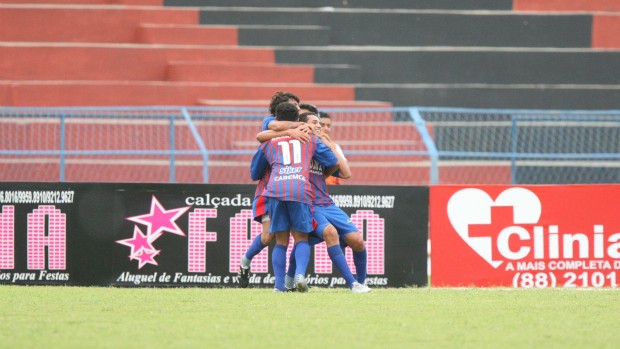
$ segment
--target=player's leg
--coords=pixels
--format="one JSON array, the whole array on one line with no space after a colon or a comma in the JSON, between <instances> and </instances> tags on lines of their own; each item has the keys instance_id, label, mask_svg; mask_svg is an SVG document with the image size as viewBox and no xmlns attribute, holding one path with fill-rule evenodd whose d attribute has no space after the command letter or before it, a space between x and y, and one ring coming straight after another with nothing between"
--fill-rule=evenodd
<instances>
[{"instance_id":1,"label":"player's leg","mask_svg":"<svg viewBox=\"0 0 620 349\"><path fill-rule=\"evenodd\" d=\"M352 249L353 253L353 259L356 270L356 276L358 283L365 284L367 273L367 251L365 247L364 241L361 233L357 232L353 232L344 236L343 238L346 244Z\"/></svg>"},{"instance_id":2,"label":"player's leg","mask_svg":"<svg viewBox=\"0 0 620 349\"><path fill-rule=\"evenodd\" d=\"M268 215L263 215L262 228L261 234L256 236L248 249L241 259L239 273L239 281L242 288L248 287L249 283L250 268L252 259L271 243L274 239L274 235L270 234L269 231L270 220Z\"/></svg>"},{"instance_id":3,"label":"player's leg","mask_svg":"<svg viewBox=\"0 0 620 349\"><path fill-rule=\"evenodd\" d=\"M294 287L294 280L296 263L295 254L295 248L294 246L289 259L289 265L285 279L285 283L287 291L297 291ZM317 234L316 230L309 234L308 241L310 247L325 241L322 238L322 234Z\"/></svg>"},{"instance_id":4,"label":"player's leg","mask_svg":"<svg viewBox=\"0 0 620 349\"><path fill-rule=\"evenodd\" d=\"M290 201L292 202L286 202L287 204L290 221L292 226L291 230L295 243L295 287L298 291L307 292L308 288L305 278L306 272L310 257L310 247L308 241L308 235L312 230L313 220L312 207L308 204Z\"/></svg>"},{"instance_id":5,"label":"player's leg","mask_svg":"<svg viewBox=\"0 0 620 349\"><path fill-rule=\"evenodd\" d=\"M289 231L290 229L290 225L289 216L287 210L286 202L281 201L269 198L267 201L268 211L270 215L271 221L269 232L275 235L276 244L272 252L272 266L274 271L275 281L275 286L274 291L279 292L285 292L286 256L286 252L290 237Z\"/></svg>"},{"instance_id":6,"label":"player's leg","mask_svg":"<svg viewBox=\"0 0 620 349\"><path fill-rule=\"evenodd\" d=\"M241 258L238 276L240 287L245 288L249 286L250 267L252 259L273 241L274 235L269 234L270 218L266 210L266 198L261 196L254 198L253 207L253 214L254 220L262 224L261 234L255 237L247 251Z\"/></svg>"},{"instance_id":7,"label":"player's leg","mask_svg":"<svg viewBox=\"0 0 620 349\"><path fill-rule=\"evenodd\" d=\"M328 254L334 265L339 271L347 283L347 287L351 288L356 281L347 263L346 258L341 249L338 233L335 227L327 220L323 208L319 206L314 206L314 218L318 223L317 228L315 231L318 236L319 234L326 244Z\"/></svg>"},{"instance_id":8,"label":"player's leg","mask_svg":"<svg viewBox=\"0 0 620 349\"><path fill-rule=\"evenodd\" d=\"M356 276L359 283L364 285L365 283L367 272L367 254L363 238L357 227L352 222L347 214L335 205L332 205L324 209L325 215L330 223L336 228L340 237L353 251L353 258L356 269Z\"/></svg>"},{"instance_id":9,"label":"player's leg","mask_svg":"<svg viewBox=\"0 0 620 349\"><path fill-rule=\"evenodd\" d=\"M297 291L304 292L308 292L308 287L305 278L307 267L309 263L310 255L310 247L308 241L308 233L303 233L293 230L292 233L295 243L294 249L295 251L294 257L295 263L295 271L294 284Z\"/></svg>"},{"instance_id":10,"label":"player's leg","mask_svg":"<svg viewBox=\"0 0 620 349\"><path fill-rule=\"evenodd\" d=\"M296 263L295 254L296 249L294 245L290 255L289 258L289 264L285 278L285 286L287 291L297 291L294 287L294 280Z\"/></svg>"},{"instance_id":11,"label":"player's leg","mask_svg":"<svg viewBox=\"0 0 620 349\"><path fill-rule=\"evenodd\" d=\"M286 253L290 236L288 231L281 231L274 234L276 242L272 254L272 265L274 272L275 280L274 291L282 292L286 291L285 283Z\"/></svg>"}]
</instances>

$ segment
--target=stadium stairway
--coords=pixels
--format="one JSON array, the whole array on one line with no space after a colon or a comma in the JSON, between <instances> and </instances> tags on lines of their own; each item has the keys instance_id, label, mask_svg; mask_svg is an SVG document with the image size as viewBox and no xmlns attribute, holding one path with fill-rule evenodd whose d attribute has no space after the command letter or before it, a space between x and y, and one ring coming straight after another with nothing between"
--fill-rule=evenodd
<instances>
[{"instance_id":1,"label":"stadium stairway","mask_svg":"<svg viewBox=\"0 0 620 349\"><path fill-rule=\"evenodd\" d=\"M270 47L249 48L239 47L238 40L250 33L260 33L264 30L255 26L238 27L227 25L208 26L199 24L199 10L192 8L164 8L162 1L146 0L0 0L0 104L7 106L86 106L135 105L201 105L203 100L263 100L265 107L276 90L292 90L312 102L330 101L337 104L354 105L356 101L351 83L359 81L359 68L348 65L308 65L276 64L274 52ZM269 31L262 37L278 36L284 40L302 35L317 45L325 44L325 29L314 26L293 26ZM387 102L368 102L391 106Z\"/></svg>"},{"instance_id":2,"label":"stadium stairway","mask_svg":"<svg viewBox=\"0 0 620 349\"><path fill-rule=\"evenodd\" d=\"M295 20L297 25L316 25L329 29L329 46L307 45L301 35L295 44L274 41L276 63L285 64L343 64L360 67L360 82L354 84L356 99L389 101L397 106L430 106L492 108L571 109L620 109L620 87L617 70L620 44L620 15L595 11L617 11L617 2L606 0L535 1L531 0L499 1L406 1L392 0L376 2L366 0L345 2L333 0L312 1L165 0L167 6L196 8L200 10L200 23L211 25L222 24L276 26ZM240 38L239 44L246 47L259 47L266 42L256 36Z\"/></svg>"},{"instance_id":3,"label":"stadium stairway","mask_svg":"<svg viewBox=\"0 0 620 349\"><path fill-rule=\"evenodd\" d=\"M254 106L265 105L275 90L290 90L320 107L389 106L446 106L491 108L592 109L616 108L620 103L614 42L615 15L562 9L526 9L526 1L488 0L463 1L393 0L382 1L236 0L0 0L0 104L9 106L210 105ZM411 125L381 118L362 122L336 114L337 140L347 150L424 150L422 143ZM365 157L349 155L353 168L364 176L355 176L348 184L428 184L428 164L418 157ZM69 161L68 180L120 181L145 181L134 173L155 173L146 180L167 181L166 160L138 164L126 159L113 159L118 171L99 170L99 161ZM216 170L211 175L211 183L238 183L240 171L247 172L247 158L214 157L210 163ZM230 144L212 134L227 135L230 129L216 130L204 123L199 130L212 147L243 149L251 146L253 133L248 133L249 142ZM442 182L449 183L453 177L462 182L488 165L453 164L441 169ZM200 182L199 159L186 159L176 175L179 181ZM493 166L496 178L489 178L488 183L508 183L509 169L498 170ZM290 82L277 78L281 74L291 75ZM240 128L255 131L255 124ZM86 177L83 165L92 171ZM38 171L44 177L51 171Z\"/></svg>"}]
</instances>

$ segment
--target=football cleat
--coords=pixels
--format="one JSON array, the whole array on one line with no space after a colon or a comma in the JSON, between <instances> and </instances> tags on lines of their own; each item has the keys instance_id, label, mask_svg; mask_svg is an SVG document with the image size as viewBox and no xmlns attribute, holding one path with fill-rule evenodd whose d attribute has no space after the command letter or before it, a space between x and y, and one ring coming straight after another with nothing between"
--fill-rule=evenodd
<instances>
[{"instance_id":1,"label":"football cleat","mask_svg":"<svg viewBox=\"0 0 620 349\"><path fill-rule=\"evenodd\" d=\"M359 282L355 282L351 288L351 292L354 293L370 293L371 291L371 290L367 285L358 283Z\"/></svg>"},{"instance_id":2,"label":"football cleat","mask_svg":"<svg viewBox=\"0 0 620 349\"><path fill-rule=\"evenodd\" d=\"M238 278L239 282L241 288L247 288L249 285L249 276L250 270L251 269L240 266L238 274Z\"/></svg>"},{"instance_id":3,"label":"football cleat","mask_svg":"<svg viewBox=\"0 0 620 349\"><path fill-rule=\"evenodd\" d=\"M295 289L300 292L308 292L309 287L308 286L306 281L303 275L299 274L295 276Z\"/></svg>"}]
</instances>

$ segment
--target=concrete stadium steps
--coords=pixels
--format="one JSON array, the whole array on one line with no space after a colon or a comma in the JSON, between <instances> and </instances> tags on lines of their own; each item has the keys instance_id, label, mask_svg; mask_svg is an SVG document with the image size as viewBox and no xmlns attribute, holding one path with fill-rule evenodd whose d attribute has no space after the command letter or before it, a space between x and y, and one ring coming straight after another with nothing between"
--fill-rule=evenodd
<instances>
[{"instance_id":1,"label":"concrete stadium steps","mask_svg":"<svg viewBox=\"0 0 620 349\"><path fill-rule=\"evenodd\" d=\"M236 8L210 7L200 7L200 23L211 25L219 24L234 25L283 25L290 24L291 18L295 18L295 25L316 25L331 28L330 45L403 46L462 46L517 47L590 47L592 19L588 14L558 14L554 15L526 14L509 11L500 12L474 11L411 11L385 10L381 11L365 10L337 10L328 12L312 8L306 9L302 12L294 8L278 9L240 7Z\"/></svg>"},{"instance_id":2,"label":"concrete stadium steps","mask_svg":"<svg viewBox=\"0 0 620 349\"><path fill-rule=\"evenodd\" d=\"M468 162L464 161L462 162L442 163L439 168L439 182L443 184L469 184L473 185L480 184L511 184L511 168L509 164L496 163L480 161L481 162Z\"/></svg>"},{"instance_id":3,"label":"concrete stadium steps","mask_svg":"<svg viewBox=\"0 0 620 349\"><path fill-rule=\"evenodd\" d=\"M531 11L554 12L558 11L577 12L591 12L595 11L608 12L620 12L620 3L616 0L547 0L543 1L539 0L513 0L513 9L516 11Z\"/></svg>"},{"instance_id":4,"label":"concrete stadium steps","mask_svg":"<svg viewBox=\"0 0 620 349\"><path fill-rule=\"evenodd\" d=\"M163 0L0 0L0 4L55 4L78 5L80 4L85 5L128 5L151 6L163 6Z\"/></svg>"},{"instance_id":5,"label":"concrete stadium steps","mask_svg":"<svg viewBox=\"0 0 620 349\"><path fill-rule=\"evenodd\" d=\"M50 6L40 5L22 5L0 4L0 41L35 42L89 42L130 43L136 41L136 31L140 23L157 24L198 24L198 13L196 9L173 9L161 7L102 6L90 6L84 5L68 6L54 5Z\"/></svg>"},{"instance_id":6,"label":"concrete stadium steps","mask_svg":"<svg viewBox=\"0 0 620 349\"><path fill-rule=\"evenodd\" d=\"M166 183L170 181L169 160L164 158L156 159L122 159L76 158L66 158L65 181L70 182L139 182ZM0 159L0 180L5 181L23 181L22 173L28 173L30 181L59 182L59 167L57 159L47 158L22 158L13 160ZM203 183L202 168L199 160L187 161L188 164L178 164L175 176L177 182L186 183ZM220 182L227 178L236 179L229 173L224 173L218 176L221 171L214 171L215 179L222 178L218 183L250 183L249 179L243 182L239 181Z\"/></svg>"},{"instance_id":7,"label":"concrete stadium steps","mask_svg":"<svg viewBox=\"0 0 620 349\"><path fill-rule=\"evenodd\" d=\"M83 135L79 137L67 137L65 146L67 150L122 150L122 139L132 137L143 142L135 149L146 150L168 150L169 126L166 121L131 119L116 120L68 119L65 124L67 135ZM209 182L214 183L250 183L247 165L259 143L251 140L259 130L261 124L255 120L229 122L214 118L196 120L197 129L209 150L226 149L247 150L251 153L240 155L209 155ZM164 156L120 156L110 155L102 156L85 155L81 156L66 156L66 181L95 181L100 182L121 181L132 182L136 181L165 182L169 181L169 158ZM424 169L427 159L419 156L351 155L349 160L356 169L358 175L347 184L404 184L424 184L428 182L428 169ZM337 130L344 139L340 142L346 151L361 150L382 150L381 146L386 146L385 141L379 140L383 133L375 131L381 129L391 135L399 135L405 138L401 142L411 144L414 135L406 136L412 132L413 125L399 126L391 122L365 124L358 122L339 122ZM58 159L42 157L16 158L0 160L0 180L21 180L12 174L28 172L39 181L58 181ZM58 149L58 122L32 122L16 126L21 129L14 131L21 136L3 148L10 149L14 148L35 150ZM202 158L198 155L176 157L175 162L178 166L175 180L185 182L202 182ZM177 149L198 150L188 128L178 125L175 135ZM345 135L363 133L365 140L345 141ZM243 145L235 147L237 140L247 140ZM408 145L407 149L420 148L420 144ZM98 138L97 134L113 135L107 138ZM2 122L15 122L7 119ZM387 140L393 143L396 139Z\"/></svg>"},{"instance_id":8,"label":"concrete stadium steps","mask_svg":"<svg viewBox=\"0 0 620 349\"><path fill-rule=\"evenodd\" d=\"M426 148L417 130L411 122L375 121L353 121L343 120L338 113L334 113L334 128L331 133L333 138L342 148L344 152L363 152L386 151L411 152L425 151ZM221 126L222 122L213 121L208 124L204 122L198 122L197 127L202 136L217 134L217 142L222 149L226 149L255 150L257 145L255 136L258 132L256 122L249 122L243 123L235 122L235 127L229 127ZM354 155L358 161L387 161L396 162L418 160L426 158L419 155L399 153L392 155L383 154L375 155L370 154ZM239 138L239 134L246 135Z\"/></svg>"},{"instance_id":9,"label":"concrete stadium steps","mask_svg":"<svg viewBox=\"0 0 620 349\"><path fill-rule=\"evenodd\" d=\"M196 105L200 99L233 99L242 96L249 99L270 99L275 91L293 91L297 94L309 100L323 100L327 99L342 100L353 100L355 96L353 87L337 85L301 84L252 83L241 84L233 83L201 83L148 81L0 81L0 91L4 90L8 95L0 97L0 100L8 100L7 106L141 106L152 105L156 106L175 105Z\"/></svg>"},{"instance_id":10,"label":"concrete stadium steps","mask_svg":"<svg viewBox=\"0 0 620 349\"><path fill-rule=\"evenodd\" d=\"M404 84L400 85L355 85L356 98L362 100L366 99L387 100L391 102L396 106L435 106L465 108L495 108L518 109L582 109L586 110L609 109L620 109L620 84L616 85L496 85L471 84Z\"/></svg>"},{"instance_id":11,"label":"concrete stadium steps","mask_svg":"<svg viewBox=\"0 0 620 349\"><path fill-rule=\"evenodd\" d=\"M269 24L253 25L236 25L239 31L239 45L263 45L261 46L297 45L301 43L306 46L325 46L330 44L331 30L327 26L308 25L298 25L289 21L286 25L273 25Z\"/></svg>"},{"instance_id":12,"label":"concrete stadium steps","mask_svg":"<svg viewBox=\"0 0 620 349\"><path fill-rule=\"evenodd\" d=\"M255 63L220 63L198 62L181 62L173 61L168 64L167 80L175 81L231 82L280 82L303 83L360 83L360 78L359 68L345 65L319 65Z\"/></svg>"},{"instance_id":13,"label":"concrete stadium steps","mask_svg":"<svg viewBox=\"0 0 620 349\"><path fill-rule=\"evenodd\" d=\"M549 0L545 1L529 0L514 0L513 7L515 11L526 12L540 12L544 13L565 12L575 13L578 12L590 12L593 18L592 31L592 42L591 46L594 48L620 48L620 2L613 0Z\"/></svg>"},{"instance_id":14,"label":"concrete stadium steps","mask_svg":"<svg viewBox=\"0 0 620 349\"><path fill-rule=\"evenodd\" d=\"M325 11L329 11L329 7L340 8L366 8L389 9L435 9L458 10L510 10L512 6L512 0L469 0L465 1L445 0L356 0L352 1L334 0L164 0L164 4L168 6L207 6L230 7L293 7L316 8L325 7Z\"/></svg>"},{"instance_id":15,"label":"concrete stadium steps","mask_svg":"<svg viewBox=\"0 0 620 349\"><path fill-rule=\"evenodd\" d=\"M603 49L620 49L620 13L607 15L597 14L593 15L592 44L592 48Z\"/></svg>"},{"instance_id":16,"label":"concrete stadium steps","mask_svg":"<svg viewBox=\"0 0 620 349\"><path fill-rule=\"evenodd\" d=\"M309 103L316 106L320 109L333 108L363 108L361 109L370 108L389 108L393 106L390 103L381 101L350 101L346 100L342 101L338 100L307 100L303 99L301 103ZM270 99L262 100L232 99L233 100L212 100L204 99L199 101L200 104L205 106L222 107L260 108L267 108L270 102Z\"/></svg>"},{"instance_id":17,"label":"concrete stadium steps","mask_svg":"<svg viewBox=\"0 0 620 349\"><path fill-rule=\"evenodd\" d=\"M0 76L0 80L162 80L166 80L167 64L172 61L231 62L246 62L270 64L274 62L274 50L263 48L241 48L233 46L218 47L202 46L164 46L108 44L22 43L0 43Z\"/></svg>"},{"instance_id":18,"label":"concrete stadium steps","mask_svg":"<svg viewBox=\"0 0 620 349\"><path fill-rule=\"evenodd\" d=\"M391 102L395 106L431 106L489 108L581 109L617 109L620 105L618 92L620 77L620 52L585 49L509 48L411 47L384 47L378 48L346 47L313 48L309 47L280 47L276 49L276 62L283 64L327 64L344 63L360 66L362 83L355 84L356 100L383 100Z\"/></svg>"},{"instance_id":19,"label":"concrete stadium steps","mask_svg":"<svg viewBox=\"0 0 620 349\"><path fill-rule=\"evenodd\" d=\"M362 83L375 84L416 84L421 83L438 84L616 84L620 79L620 51L594 51L587 49L509 48L414 47L395 47L367 48L363 47L335 47L319 48L303 47L277 48L275 54L277 64L328 64L345 63L360 66Z\"/></svg>"},{"instance_id":20,"label":"concrete stadium steps","mask_svg":"<svg viewBox=\"0 0 620 349\"><path fill-rule=\"evenodd\" d=\"M358 100L350 101L326 100L307 100L303 99L301 103L308 103L317 106L319 110L328 112L336 124L342 121L393 121L393 114L387 110L382 110L392 107L391 103L374 101L362 101ZM215 107L252 108L258 108L268 113L268 106L271 100L211 100L205 99L199 101L199 105Z\"/></svg>"},{"instance_id":21,"label":"concrete stadium steps","mask_svg":"<svg viewBox=\"0 0 620 349\"><path fill-rule=\"evenodd\" d=\"M164 158L139 160L131 159L69 158L66 162L65 178L66 182L161 182L165 183L170 181L169 160ZM425 169L413 162L405 165L394 163L378 162L376 163L352 163L352 166L358 166L353 172L354 177L344 182L350 185L360 184L407 185L427 185L429 180L428 169ZM23 181L22 174L28 172L30 181L48 181L53 182L59 180L59 167L57 159L45 158L24 158L14 160L0 159L0 181ZM230 160L210 159L208 175L209 183L230 184L252 184L249 174L248 164L251 158ZM177 168L175 174L176 181L183 183L203 183L201 159L176 160Z\"/></svg>"},{"instance_id":22,"label":"concrete stadium steps","mask_svg":"<svg viewBox=\"0 0 620 349\"><path fill-rule=\"evenodd\" d=\"M209 45L247 45L262 46L285 45L297 45L300 41L309 46L320 46L329 45L329 29L325 27L315 26L280 25L234 26L220 25L214 26L183 24L153 24L145 23L138 26L136 42L151 43Z\"/></svg>"},{"instance_id":23,"label":"concrete stadium steps","mask_svg":"<svg viewBox=\"0 0 620 349\"><path fill-rule=\"evenodd\" d=\"M135 42L154 44L196 45L238 45L238 31L236 27L228 26L207 26L187 24L156 24L140 23L137 29Z\"/></svg>"},{"instance_id":24,"label":"concrete stadium steps","mask_svg":"<svg viewBox=\"0 0 620 349\"><path fill-rule=\"evenodd\" d=\"M229 81L242 82L251 82L312 83L314 80L314 68L310 65L279 65L264 63L213 63L191 62L171 62L168 64L167 79L171 81L225 82Z\"/></svg>"}]
</instances>

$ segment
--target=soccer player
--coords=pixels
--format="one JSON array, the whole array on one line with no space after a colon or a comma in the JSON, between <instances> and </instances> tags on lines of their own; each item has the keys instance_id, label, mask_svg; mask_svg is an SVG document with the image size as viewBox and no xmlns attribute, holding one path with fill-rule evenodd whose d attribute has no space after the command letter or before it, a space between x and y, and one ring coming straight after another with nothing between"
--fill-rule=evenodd
<instances>
[{"instance_id":1,"label":"soccer player","mask_svg":"<svg viewBox=\"0 0 620 349\"><path fill-rule=\"evenodd\" d=\"M253 203L253 214L254 220L262 224L262 230L261 234L255 237L248 249L241 259L238 275L238 279L241 287L246 288L249 284L249 277L251 260L267 246L273 241L274 237L269 231L269 216L265 210L265 198L261 196L265 188L270 173L266 173L264 177L258 180L257 186ZM310 140L310 130L306 123L294 121L290 121L276 120L275 115L277 106L282 103L288 102L295 106L299 106L299 99L294 93L277 91L272 97L269 107L269 111L271 114L263 119L262 131L270 129L274 131L280 131L279 135L286 135L299 140L305 142Z\"/></svg>"},{"instance_id":2,"label":"soccer player","mask_svg":"<svg viewBox=\"0 0 620 349\"><path fill-rule=\"evenodd\" d=\"M357 228L351 222L348 216L334 204L327 192L327 187L325 182L326 174L322 166L313 161L310 173L310 181L313 185L314 195L313 199L314 217L318 224L316 228L311 234L309 240L310 246L325 241L330 258L345 279L349 288L355 293L366 293L371 291L364 283L366 275L366 260L364 252L363 257L355 260L359 278L364 281L360 284L353 276L348 266L340 244L341 238L344 243L349 243L357 249L365 252L363 239ZM315 135L321 135L321 128L319 118L316 114L308 112L300 114L300 121L305 121L311 126ZM294 249L291 258L285 284L286 288L294 290L293 286L294 282L295 248ZM337 154L339 169L335 174L344 179L351 177L350 169L341 155ZM260 141L267 141L278 134L271 131L263 131L257 137ZM334 143L325 143L334 151ZM333 226L337 224L339 229ZM359 253L357 257L361 257Z\"/></svg>"},{"instance_id":3,"label":"soccer player","mask_svg":"<svg viewBox=\"0 0 620 349\"><path fill-rule=\"evenodd\" d=\"M324 112L320 112L319 115L321 122L321 139L323 139L333 143L335 145L335 151L339 153L346 161L346 158L340 146L336 143L331 140L331 132L332 120L330 114ZM327 185L338 185L341 183L339 178L335 176L331 176L326 179Z\"/></svg>"},{"instance_id":4,"label":"soccer player","mask_svg":"<svg viewBox=\"0 0 620 349\"><path fill-rule=\"evenodd\" d=\"M291 232L295 242L295 269L294 286L298 291L307 292L308 288L305 278L306 271L310 256L310 247L308 243L308 234L313 230L312 197L312 186L309 180L311 161L315 161L322 166L332 172L337 169L338 157L313 134L311 140L305 143L287 136L273 138L269 141L262 143L252 160L251 169L251 176L254 181L261 178L269 166L271 168L269 180L263 194L266 198L266 210L270 217L270 233L275 234L276 244L272 253L272 261L275 277L275 291L285 292L285 276L286 252ZM282 103L276 107L276 120L289 121L298 121L298 107L288 103Z\"/></svg>"},{"instance_id":5,"label":"soccer player","mask_svg":"<svg viewBox=\"0 0 620 349\"><path fill-rule=\"evenodd\" d=\"M367 260L367 253L362 236L358 230L357 234L347 234L345 239L346 245L352 249L354 263L356 267L356 271L357 281L364 285L366 280ZM346 158L340 146L331 140L331 134L332 120L330 115L324 111L319 113L321 128L321 139L326 145L333 144L334 147L332 149L335 153L340 155L346 162ZM340 179L335 176L330 176L325 179L327 184L340 184ZM335 207L334 210L341 211L339 208ZM337 225L338 232L342 234L340 230Z\"/></svg>"},{"instance_id":6,"label":"soccer player","mask_svg":"<svg viewBox=\"0 0 620 349\"><path fill-rule=\"evenodd\" d=\"M319 115L319 112L317 107L311 104L305 103L300 103L299 106L300 111L300 115L308 112L312 113L316 115ZM302 121L301 121L299 122L304 122Z\"/></svg>"}]
</instances>

